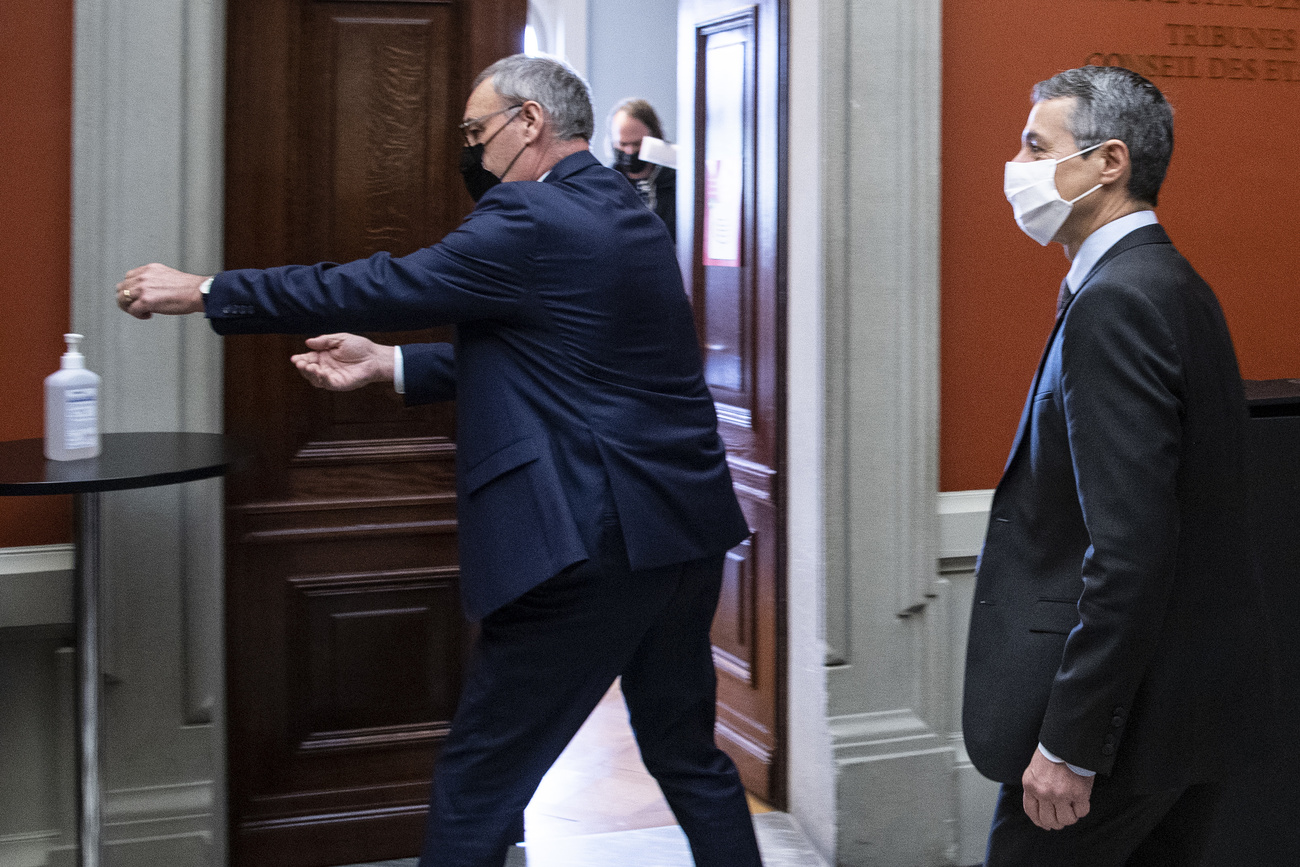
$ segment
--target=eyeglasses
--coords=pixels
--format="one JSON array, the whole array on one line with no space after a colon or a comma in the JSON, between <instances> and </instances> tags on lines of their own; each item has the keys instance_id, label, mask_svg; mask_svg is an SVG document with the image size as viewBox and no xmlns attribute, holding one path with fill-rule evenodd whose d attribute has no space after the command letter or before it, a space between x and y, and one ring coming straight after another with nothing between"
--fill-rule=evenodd
<instances>
[{"instance_id":1,"label":"eyeglasses","mask_svg":"<svg viewBox=\"0 0 1300 867\"><path fill-rule=\"evenodd\" d=\"M476 138L482 134L482 124L489 119L506 112L522 108L524 104L515 104L479 117L469 119L461 123L457 127L461 132L467 145L472 145L471 136Z\"/></svg>"}]
</instances>

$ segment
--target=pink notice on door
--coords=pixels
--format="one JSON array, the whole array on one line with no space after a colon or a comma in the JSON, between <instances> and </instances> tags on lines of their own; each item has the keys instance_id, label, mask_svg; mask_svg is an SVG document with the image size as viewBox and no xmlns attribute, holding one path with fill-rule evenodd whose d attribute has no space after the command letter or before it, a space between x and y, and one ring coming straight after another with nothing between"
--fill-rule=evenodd
<instances>
[{"instance_id":1,"label":"pink notice on door","mask_svg":"<svg viewBox=\"0 0 1300 867\"><path fill-rule=\"evenodd\" d=\"M708 36L705 71L705 184L703 228L704 264L708 266L740 267L744 158L744 127L746 44L735 31L725 31Z\"/></svg>"}]
</instances>

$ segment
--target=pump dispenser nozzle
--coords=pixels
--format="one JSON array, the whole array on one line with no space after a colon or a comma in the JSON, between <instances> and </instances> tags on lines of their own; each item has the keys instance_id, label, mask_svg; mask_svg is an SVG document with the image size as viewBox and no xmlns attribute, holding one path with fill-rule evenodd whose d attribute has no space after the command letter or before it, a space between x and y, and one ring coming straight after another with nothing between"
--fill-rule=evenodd
<instances>
[{"instance_id":1,"label":"pump dispenser nozzle","mask_svg":"<svg viewBox=\"0 0 1300 867\"><path fill-rule=\"evenodd\" d=\"M61 357L61 369L80 369L85 367L84 356L79 350L80 343L84 338L82 334L68 333L63 335L68 350Z\"/></svg>"}]
</instances>

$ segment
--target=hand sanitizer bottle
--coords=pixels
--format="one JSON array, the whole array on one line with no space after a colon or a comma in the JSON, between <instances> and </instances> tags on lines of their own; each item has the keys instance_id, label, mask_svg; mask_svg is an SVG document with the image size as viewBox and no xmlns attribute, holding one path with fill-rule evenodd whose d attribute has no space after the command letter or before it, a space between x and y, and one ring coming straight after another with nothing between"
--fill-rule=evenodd
<instances>
[{"instance_id":1,"label":"hand sanitizer bottle","mask_svg":"<svg viewBox=\"0 0 1300 867\"><path fill-rule=\"evenodd\" d=\"M84 356L77 350L83 335L70 333L64 335L68 351L62 355L60 369L45 379L45 429L44 452L47 459L64 461L95 457L101 450L98 401L101 377L85 368Z\"/></svg>"}]
</instances>

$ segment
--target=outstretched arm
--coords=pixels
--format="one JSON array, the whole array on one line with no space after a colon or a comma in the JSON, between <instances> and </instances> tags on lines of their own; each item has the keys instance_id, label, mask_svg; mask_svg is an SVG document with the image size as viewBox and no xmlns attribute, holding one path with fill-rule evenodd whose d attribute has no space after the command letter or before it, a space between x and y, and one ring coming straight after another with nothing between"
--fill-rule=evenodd
<instances>
[{"instance_id":1,"label":"outstretched arm","mask_svg":"<svg viewBox=\"0 0 1300 867\"><path fill-rule=\"evenodd\" d=\"M306 380L315 386L333 391L350 391L374 382L392 382L394 374L394 351L392 346L378 344L358 335L339 333L310 338L305 342L311 351L292 356L291 360Z\"/></svg>"}]
</instances>

